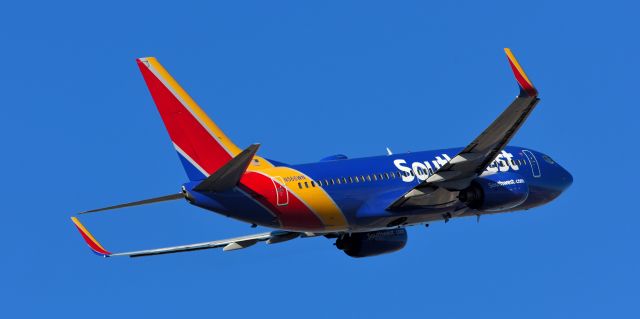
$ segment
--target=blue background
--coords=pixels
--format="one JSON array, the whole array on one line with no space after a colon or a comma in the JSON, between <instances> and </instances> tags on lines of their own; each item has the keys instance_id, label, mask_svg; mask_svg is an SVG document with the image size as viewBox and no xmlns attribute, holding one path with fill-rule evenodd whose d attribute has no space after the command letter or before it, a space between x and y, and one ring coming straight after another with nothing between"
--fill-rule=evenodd
<instances>
[{"instance_id":1,"label":"blue background","mask_svg":"<svg viewBox=\"0 0 640 319\"><path fill-rule=\"evenodd\" d=\"M638 7L630 1L520 2L449 1L441 2L260 1L195 3L29 2L4 3L0 15L0 72L2 157L2 193L0 313L2 317L206 317L292 316L317 317L486 317L497 318L638 317L639 282L637 179ZM354 157L383 154L387 145L396 152L466 145L506 107L518 91L501 48L510 46L541 93L542 102L512 142L548 153L573 173L576 182L557 201L531 211L485 217L478 225L474 218L410 228L408 247L397 253L369 259L352 259L335 249L328 239L316 238L234 252L206 251L141 259L99 258L90 253L69 219L76 211L176 192L186 178L133 59L155 55L239 146L262 142L261 155L291 163L309 162L337 152ZM210 240L264 231L178 201L81 218L107 249L121 251Z\"/></svg>"}]
</instances>

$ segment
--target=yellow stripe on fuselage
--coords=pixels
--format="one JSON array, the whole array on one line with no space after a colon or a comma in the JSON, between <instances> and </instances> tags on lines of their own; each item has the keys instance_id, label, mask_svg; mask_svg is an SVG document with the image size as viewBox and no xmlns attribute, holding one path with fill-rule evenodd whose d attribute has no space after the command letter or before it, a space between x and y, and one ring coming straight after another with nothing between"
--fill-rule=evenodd
<instances>
[{"instance_id":1,"label":"yellow stripe on fuselage","mask_svg":"<svg viewBox=\"0 0 640 319\"><path fill-rule=\"evenodd\" d=\"M297 197L309 207L322 222L325 226L325 230L348 230L348 223L344 215L341 210L325 190L320 186L311 187L312 179L303 173L294 169L287 167L274 167L266 170L260 172L271 177L282 177L285 181L285 185L290 193ZM304 188L300 189L297 182L307 182L310 188ZM293 181L290 177L300 177L300 180L294 179Z\"/></svg>"}]
</instances>

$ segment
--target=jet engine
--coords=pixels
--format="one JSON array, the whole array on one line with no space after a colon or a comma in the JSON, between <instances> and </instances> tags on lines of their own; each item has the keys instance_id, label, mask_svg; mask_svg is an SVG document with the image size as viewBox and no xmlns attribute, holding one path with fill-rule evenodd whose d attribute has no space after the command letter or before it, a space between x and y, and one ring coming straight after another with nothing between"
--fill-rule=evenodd
<instances>
[{"instance_id":1,"label":"jet engine","mask_svg":"<svg viewBox=\"0 0 640 319\"><path fill-rule=\"evenodd\" d=\"M529 194L529 187L525 180L517 174L513 173L501 173L474 179L468 188L460 192L459 199L469 207L475 209L482 211L502 211L514 208L526 201Z\"/></svg>"},{"instance_id":2,"label":"jet engine","mask_svg":"<svg viewBox=\"0 0 640 319\"><path fill-rule=\"evenodd\" d=\"M398 228L394 229L384 230L379 231L347 234L343 235L336 240L336 247L341 250L342 250L348 255L355 258L374 256L397 251L401 249L406 245L407 239L407 231L403 228Z\"/></svg>"}]
</instances>

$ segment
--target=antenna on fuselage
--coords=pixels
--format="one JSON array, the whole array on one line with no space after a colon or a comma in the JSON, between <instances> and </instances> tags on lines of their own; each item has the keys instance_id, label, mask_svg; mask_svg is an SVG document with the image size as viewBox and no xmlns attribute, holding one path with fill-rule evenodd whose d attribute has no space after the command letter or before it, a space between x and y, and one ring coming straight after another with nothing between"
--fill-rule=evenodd
<instances>
[{"instance_id":1,"label":"antenna on fuselage","mask_svg":"<svg viewBox=\"0 0 640 319\"><path fill-rule=\"evenodd\" d=\"M394 155L393 154L390 148L388 147L386 147L387 154L390 156L390 155Z\"/></svg>"}]
</instances>

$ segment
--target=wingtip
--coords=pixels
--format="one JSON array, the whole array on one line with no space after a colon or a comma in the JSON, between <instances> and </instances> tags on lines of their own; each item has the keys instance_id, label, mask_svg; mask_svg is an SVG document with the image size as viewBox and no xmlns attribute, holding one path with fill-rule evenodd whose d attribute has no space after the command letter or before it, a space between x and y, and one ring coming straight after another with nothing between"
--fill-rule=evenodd
<instances>
[{"instance_id":1,"label":"wingtip","mask_svg":"<svg viewBox=\"0 0 640 319\"><path fill-rule=\"evenodd\" d=\"M71 219L77 229L80 233L83 238L92 251L96 254L105 257L109 257L112 253L106 250L93 236L76 217L71 217Z\"/></svg>"},{"instance_id":2,"label":"wingtip","mask_svg":"<svg viewBox=\"0 0 640 319\"><path fill-rule=\"evenodd\" d=\"M537 97L538 93L537 89L533 85L515 57L510 48L503 48L506 54L511 68L518 83L522 92L527 95L533 97Z\"/></svg>"}]
</instances>

